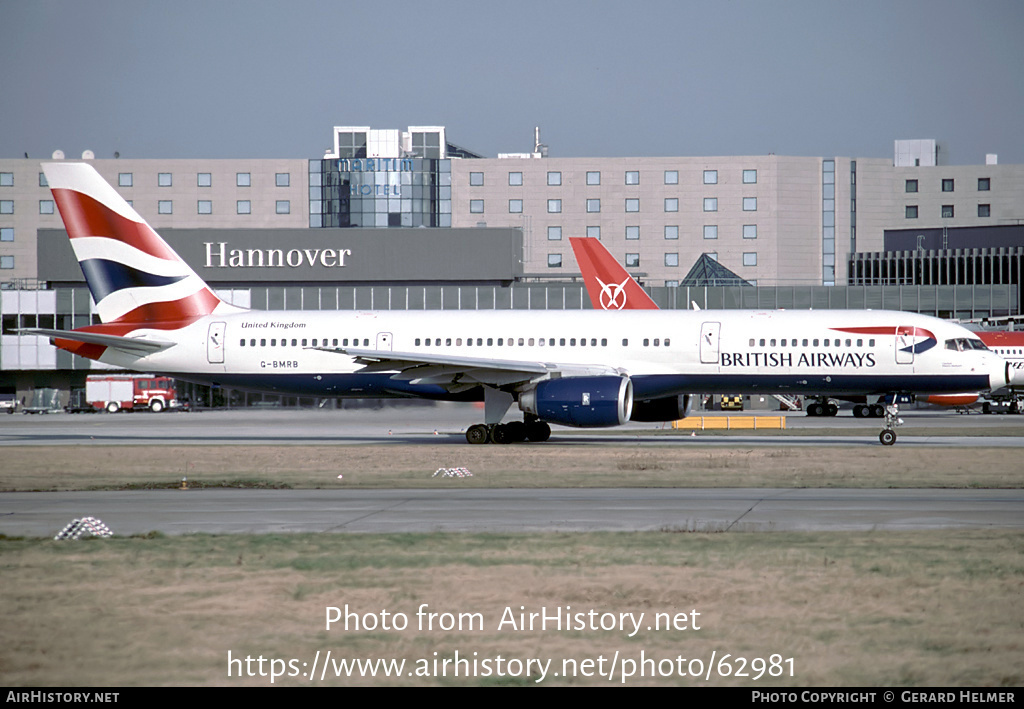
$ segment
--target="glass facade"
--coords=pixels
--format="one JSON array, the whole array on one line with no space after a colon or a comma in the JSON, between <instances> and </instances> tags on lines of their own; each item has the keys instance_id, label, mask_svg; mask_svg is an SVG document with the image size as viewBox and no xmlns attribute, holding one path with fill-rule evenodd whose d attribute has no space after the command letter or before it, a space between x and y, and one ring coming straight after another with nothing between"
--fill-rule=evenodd
<instances>
[{"instance_id":1,"label":"glass facade","mask_svg":"<svg viewBox=\"0 0 1024 709\"><path fill-rule=\"evenodd\" d=\"M361 144L354 136L351 146L341 146L342 153L349 152L353 155L335 159L313 160L309 161L310 195L310 227L450 227L452 206L451 195L451 161L447 159L427 158L366 158L365 134L338 134L353 136L363 135ZM419 146L424 152L432 153L435 146ZM414 152L417 134L413 134Z\"/></svg>"}]
</instances>

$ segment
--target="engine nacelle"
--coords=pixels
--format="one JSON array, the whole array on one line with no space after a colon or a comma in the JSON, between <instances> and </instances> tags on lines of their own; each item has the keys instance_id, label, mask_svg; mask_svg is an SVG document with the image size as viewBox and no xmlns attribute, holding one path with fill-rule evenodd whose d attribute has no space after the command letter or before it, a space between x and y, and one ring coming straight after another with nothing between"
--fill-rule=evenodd
<instances>
[{"instance_id":1,"label":"engine nacelle","mask_svg":"<svg viewBox=\"0 0 1024 709\"><path fill-rule=\"evenodd\" d=\"M521 410L548 422L577 427L606 427L622 425L630 419L633 403L633 388L630 378L615 376L571 377L542 381L534 388L520 394L519 405Z\"/></svg>"},{"instance_id":2,"label":"engine nacelle","mask_svg":"<svg viewBox=\"0 0 1024 709\"><path fill-rule=\"evenodd\" d=\"M639 400L634 400L632 414L629 420L641 422L662 422L673 421L685 418L691 412L693 396L689 394L674 396L655 399Z\"/></svg>"}]
</instances>

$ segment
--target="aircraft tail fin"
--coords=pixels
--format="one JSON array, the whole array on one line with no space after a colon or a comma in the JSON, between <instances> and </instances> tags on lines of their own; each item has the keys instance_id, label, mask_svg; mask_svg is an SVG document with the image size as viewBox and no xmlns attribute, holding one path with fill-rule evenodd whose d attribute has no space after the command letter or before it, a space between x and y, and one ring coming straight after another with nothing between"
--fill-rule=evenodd
<instances>
[{"instance_id":1,"label":"aircraft tail fin","mask_svg":"<svg viewBox=\"0 0 1024 709\"><path fill-rule=\"evenodd\" d=\"M43 169L97 308L101 321L105 323L189 322L205 315L242 310L222 301L192 269L96 171L91 165L84 163L43 163Z\"/></svg>"},{"instance_id":2,"label":"aircraft tail fin","mask_svg":"<svg viewBox=\"0 0 1024 709\"><path fill-rule=\"evenodd\" d=\"M613 257L598 239L593 238L571 237L569 240L582 273L587 291L595 310L620 310L624 309L657 310L658 306L643 289Z\"/></svg>"}]
</instances>

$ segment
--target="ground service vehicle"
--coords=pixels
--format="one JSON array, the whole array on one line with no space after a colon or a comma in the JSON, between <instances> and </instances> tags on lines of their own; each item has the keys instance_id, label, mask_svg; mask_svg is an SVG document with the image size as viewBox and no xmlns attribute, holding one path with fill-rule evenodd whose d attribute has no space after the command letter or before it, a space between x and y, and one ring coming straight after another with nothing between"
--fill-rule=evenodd
<instances>
[{"instance_id":1,"label":"ground service vehicle","mask_svg":"<svg viewBox=\"0 0 1024 709\"><path fill-rule=\"evenodd\" d=\"M95 409L114 413L122 410L129 411L146 408L154 412L160 412L178 406L174 380L169 377L158 376L150 374L110 374L106 375L90 375L86 382L86 400Z\"/></svg>"}]
</instances>

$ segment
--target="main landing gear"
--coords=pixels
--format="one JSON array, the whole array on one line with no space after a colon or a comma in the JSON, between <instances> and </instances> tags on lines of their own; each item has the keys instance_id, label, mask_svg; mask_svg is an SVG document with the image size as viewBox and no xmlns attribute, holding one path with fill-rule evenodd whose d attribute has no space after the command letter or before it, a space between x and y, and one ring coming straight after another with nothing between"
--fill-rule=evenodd
<instances>
[{"instance_id":1,"label":"main landing gear","mask_svg":"<svg viewBox=\"0 0 1024 709\"><path fill-rule=\"evenodd\" d=\"M527 414L524 421L512 421L506 424L500 423L514 401L512 394L485 385L484 390L485 414L485 423L471 425L465 434L469 444L502 443L513 443L528 440L532 442L544 442L550 438L551 430L549 425L535 416Z\"/></svg>"},{"instance_id":2,"label":"main landing gear","mask_svg":"<svg viewBox=\"0 0 1024 709\"><path fill-rule=\"evenodd\" d=\"M528 440L532 442L543 442L549 440L551 433L550 426L545 422L537 420L531 421L513 421L506 424L477 424L470 427L466 434L467 441L472 444L496 443L500 444L521 442Z\"/></svg>"},{"instance_id":3,"label":"main landing gear","mask_svg":"<svg viewBox=\"0 0 1024 709\"><path fill-rule=\"evenodd\" d=\"M884 411L885 423L886 428L879 434L879 440L883 445L890 446L895 443L897 437L894 429L903 424L903 420L898 417L899 408L897 404L887 404Z\"/></svg>"}]
</instances>

